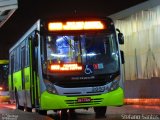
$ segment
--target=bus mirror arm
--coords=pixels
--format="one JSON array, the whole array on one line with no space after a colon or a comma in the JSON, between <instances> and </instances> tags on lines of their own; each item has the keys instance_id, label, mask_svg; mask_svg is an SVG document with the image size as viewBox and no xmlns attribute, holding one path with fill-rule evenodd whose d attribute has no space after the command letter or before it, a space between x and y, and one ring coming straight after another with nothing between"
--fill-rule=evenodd
<instances>
[{"instance_id":1,"label":"bus mirror arm","mask_svg":"<svg viewBox=\"0 0 160 120\"><path fill-rule=\"evenodd\" d=\"M122 33L121 33L119 29L116 29L117 32L118 30L118 36L119 44L124 44L124 37Z\"/></svg>"}]
</instances>

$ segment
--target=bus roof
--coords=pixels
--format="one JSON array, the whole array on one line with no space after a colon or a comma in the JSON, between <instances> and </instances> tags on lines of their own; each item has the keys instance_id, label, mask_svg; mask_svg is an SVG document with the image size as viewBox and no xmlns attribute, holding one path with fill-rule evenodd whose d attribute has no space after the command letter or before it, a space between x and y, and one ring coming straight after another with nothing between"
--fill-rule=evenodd
<instances>
[{"instance_id":1,"label":"bus roof","mask_svg":"<svg viewBox=\"0 0 160 120\"><path fill-rule=\"evenodd\" d=\"M29 35L30 34L35 30L39 30L40 25L39 27L40 23L39 25L40 21L39 18L31 27L18 41L9 49L9 53L18 46L21 42L25 40Z\"/></svg>"}]
</instances>

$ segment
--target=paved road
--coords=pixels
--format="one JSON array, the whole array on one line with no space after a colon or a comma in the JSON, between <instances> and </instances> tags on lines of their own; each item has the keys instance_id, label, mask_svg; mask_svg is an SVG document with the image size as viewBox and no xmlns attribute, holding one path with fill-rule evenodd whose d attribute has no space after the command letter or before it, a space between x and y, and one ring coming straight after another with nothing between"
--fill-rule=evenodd
<instances>
[{"instance_id":1,"label":"paved road","mask_svg":"<svg viewBox=\"0 0 160 120\"><path fill-rule=\"evenodd\" d=\"M134 120L160 120L160 106L148 106L130 105L126 105L122 107L108 107L107 111L107 115L106 118L103 118L95 119L93 109L85 110L82 109L76 110L76 117L75 117L70 120ZM55 112L50 111L46 112L49 114L46 116L40 115L33 110L32 113L28 112L26 112L15 109L15 105L4 104L0 104L0 120L54 120L58 119L57 114L53 113Z\"/></svg>"}]
</instances>

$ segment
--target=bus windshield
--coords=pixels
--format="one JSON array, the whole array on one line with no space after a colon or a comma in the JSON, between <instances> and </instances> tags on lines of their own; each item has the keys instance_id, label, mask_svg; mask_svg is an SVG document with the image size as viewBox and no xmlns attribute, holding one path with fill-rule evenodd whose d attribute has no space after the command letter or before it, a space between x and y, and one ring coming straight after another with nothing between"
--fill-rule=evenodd
<instances>
[{"instance_id":1,"label":"bus windshield","mask_svg":"<svg viewBox=\"0 0 160 120\"><path fill-rule=\"evenodd\" d=\"M77 71L81 74L87 74L85 75L92 74L96 75L103 74L111 74L116 72L119 71L119 60L118 47L115 34L83 34L79 35L48 35L46 39L45 46L45 52L46 56L45 60L47 61L46 65L53 65L55 66L51 67L51 71L53 70L54 71L55 69L55 72L49 72L48 70L50 67L43 67L44 71L48 74L56 74L64 76L64 70L67 75L66 71L72 70L70 71L73 71L68 73L69 74L71 74ZM68 66L68 64L73 64ZM65 63L65 67L63 66ZM74 66L74 68L71 67Z\"/></svg>"}]
</instances>

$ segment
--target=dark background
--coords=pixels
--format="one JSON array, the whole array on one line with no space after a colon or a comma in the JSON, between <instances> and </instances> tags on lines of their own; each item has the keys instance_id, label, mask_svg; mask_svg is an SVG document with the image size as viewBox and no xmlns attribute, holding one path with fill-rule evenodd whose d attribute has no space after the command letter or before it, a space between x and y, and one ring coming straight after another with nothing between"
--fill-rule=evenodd
<instances>
[{"instance_id":1,"label":"dark background","mask_svg":"<svg viewBox=\"0 0 160 120\"><path fill-rule=\"evenodd\" d=\"M145 1L148 1L146 0L18 0L18 8L14 14L11 17L0 29L0 59L8 59L8 56L9 48L26 32L36 20L40 18L57 17L55 18L60 17L62 18L67 17L82 16L99 17L103 17L108 16L115 13L128 8L135 5Z\"/></svg>"}]
</instances>

